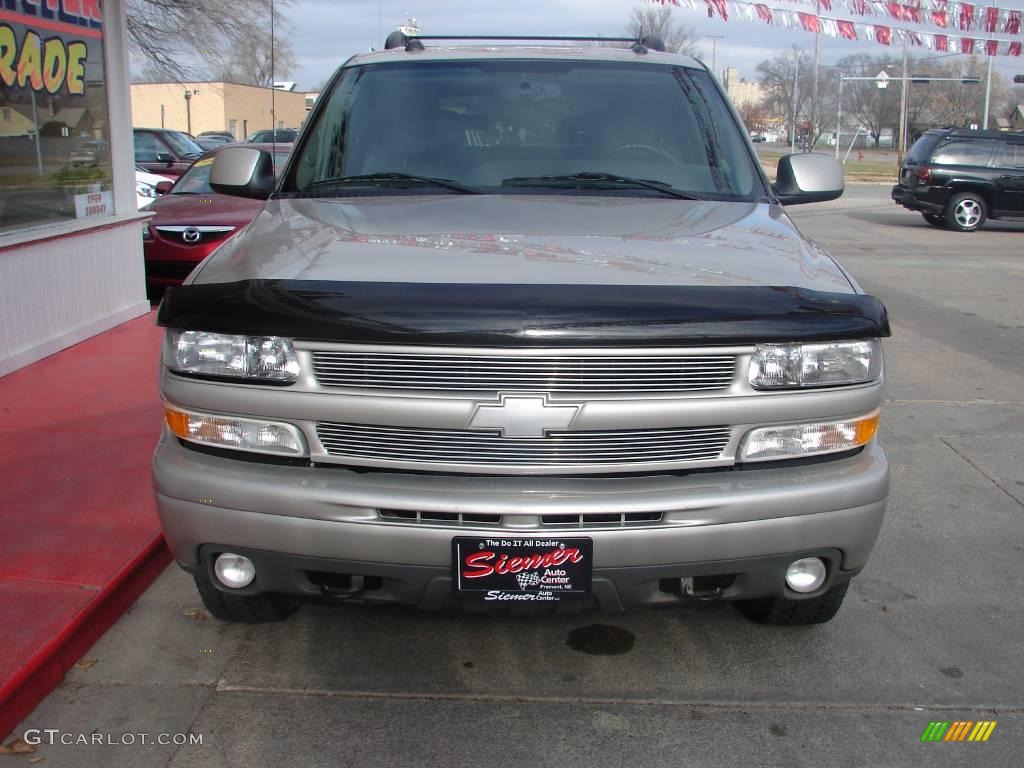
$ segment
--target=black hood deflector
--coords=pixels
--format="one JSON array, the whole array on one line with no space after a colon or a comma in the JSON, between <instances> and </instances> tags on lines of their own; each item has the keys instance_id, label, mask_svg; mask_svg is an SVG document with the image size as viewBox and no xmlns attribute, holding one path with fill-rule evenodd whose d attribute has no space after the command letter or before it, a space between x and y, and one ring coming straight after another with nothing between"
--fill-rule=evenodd
<instances>
[{"instance_id":1,"label":"black hood deflector","mask_svg":"<svg viewBox=\"0 0 1024 768\"><path fill-rule=\"evenodd\" d=\"M780 287L486 284L351 282L255 279L229 283L198 284L169 288L159 309L158 324L172 328L236 334L285 336L298 339L356 343L514 347L584 346L685 346L858 339L890 336L886 307L872 296Z\"/></svg>"}]
</instances>

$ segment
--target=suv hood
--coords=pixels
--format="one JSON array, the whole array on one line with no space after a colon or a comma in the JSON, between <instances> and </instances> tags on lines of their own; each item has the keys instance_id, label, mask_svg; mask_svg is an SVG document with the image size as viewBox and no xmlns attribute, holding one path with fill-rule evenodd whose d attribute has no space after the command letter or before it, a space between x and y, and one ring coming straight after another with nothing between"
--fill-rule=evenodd
<instances>
[{"instance_id":1,"label":"suv hood","mask_svg":"<svg viewBox=\"0 0 1024 768\"><path fill-rule=\"evenodd\" d=\"M801 235L781 207L756 203L729 203L631 197L546 195L402 195L343 199L286 199L269 201L246 231L219 249L192 278L194 283L224 283L249 279L417 283L750 286L787 286L853 294L855 287L829 255Z\"/></svg>"}]
</instances>

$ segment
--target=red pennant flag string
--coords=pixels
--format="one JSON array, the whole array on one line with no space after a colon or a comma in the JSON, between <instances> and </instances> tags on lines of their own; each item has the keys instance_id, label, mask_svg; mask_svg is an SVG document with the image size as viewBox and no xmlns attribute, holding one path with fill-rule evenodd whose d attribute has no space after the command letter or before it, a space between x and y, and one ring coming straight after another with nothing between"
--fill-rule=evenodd
<instances>
[{"instance_id":1,"label":"red pennant flag string","mask_svg":"<svg viewBox=\"0 0 1024 768\"><path fill-rule=\"evenodd\" d=\"M1007 20L1003 31L1008 34L1019 34L1021 30L1021 12L1017 10L1011 10L1008 14Z\"/></svg>"},{"instance_id":2,"label":"red pennant flag string","mask_svg":"<svg viewBox=\"0 0 1024 768\"><path fill-rule=\"evenodd\" d=\"M995 7L987 7L985 10L984 32L993 33L997 31L998 26L999 10Z\"/></svg>"},{"instance_id":3,"label":"red pennant flag string","mask_svg":"<svg viewBox=\"0 0 1024 768\"><path fill-rule=\"evenodd\" d=\"M879 25L874 25L875 34L877 42L884 45L891 45L892 31L890 27Z\"/></svg>"},{"instance_id":4,"label":"red pennant flag string","mask_svg":"<svg viewBox=\"0 0 1024 768\"><path fill-rule=\"evenodd\" d=\"M810 32L820 32L820 26L818 17L812 14L798 12L797 15L804 30Z\"/></svg>"},{"instance_id":5,"label":"red pennant flag string","mask_svg":"<svg viewBox=\"0 0 1024 768\"><path fill-rule=\"evenodd\" d=\"M837 20L837 26L839 35L844 38L850 40L855 40L857 39L855 27L853 22L846 20Z\"/></svg>"},{"instance_id":6,"label":"red pennant flag string","mask_svg":"<svg viewBox=\"0 0 1024 768\"><path fill-rule=\"evenodd\" d=\"M974 6L968 3L962 3L960 6L960 12L959 21L961 30L968 30L970 29L974 19Z\"/></svg>"}]
</instances>

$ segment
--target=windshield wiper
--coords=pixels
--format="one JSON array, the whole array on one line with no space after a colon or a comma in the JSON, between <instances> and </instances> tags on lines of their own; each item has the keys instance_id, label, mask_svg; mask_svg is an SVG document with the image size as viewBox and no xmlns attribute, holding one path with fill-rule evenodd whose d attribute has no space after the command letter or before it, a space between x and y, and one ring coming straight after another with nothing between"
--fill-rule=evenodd
<instances>
[{"instance_id":1,"label":"windshield wiper","mask_svg":"<svg viewBox=\"0 0 1024 768\"><path fill-rule=\"evenodd\" d=\"M351 184L410 182L422 183L444 188L462 194L482 194L481 190L447 179L414 175L397 172L378 172L367 174L343 176L319 180L308 185L303 192Z\"/></svg>"},{"instance_id":2,"label":"windshield wiper","mask_svg":"<svg viewBox=\"0 0 1024 768\"><path fill-rule=\"evenodd\" d=\"M654 190L678 199L693 200L701 200L702 198L677 190L667 183L653 180L640 179L607 172L580 172L574 174L531 177L513 177L502 180L502 186L515 186L552 185L578 187L584 186L589 187L610 183Z\"/></svg>"}]
</instances>

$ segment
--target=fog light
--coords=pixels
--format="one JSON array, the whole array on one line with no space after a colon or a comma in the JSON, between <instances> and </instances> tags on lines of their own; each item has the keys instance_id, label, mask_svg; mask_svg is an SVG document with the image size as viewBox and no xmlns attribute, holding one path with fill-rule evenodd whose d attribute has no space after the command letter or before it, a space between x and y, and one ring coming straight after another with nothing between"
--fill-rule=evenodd
<instances>
[{"instance_id":1,"label":"fog light","mask_svg":"<svg viewBox=\"0 0 1024 768\"><path fill-rule=\"evenodd\" d=\"M796 592L803 593L809 593L815 591L824 583L827 573L826 564L819 558L814 557L797 560L788 567L785 579L789 588Z\"/></svg>"},{"instance_id":2,"label":"fog light","mask_svg":"<svg viewBox=\"0 0 1024 768\"><path fill-rule=\"evenodd\" d=\"M252 561L246 557L231 553L222 553L217 558L214 565L214 571L219 581L227 587L238 589L248 586L255 579L255 567Z\"/></svg>"}]
</instances>

